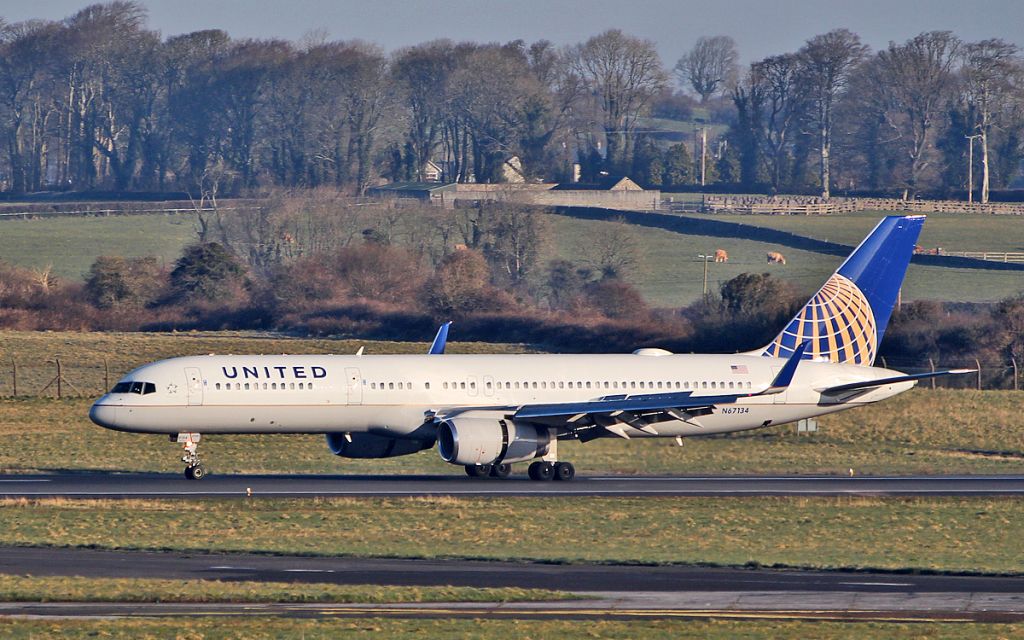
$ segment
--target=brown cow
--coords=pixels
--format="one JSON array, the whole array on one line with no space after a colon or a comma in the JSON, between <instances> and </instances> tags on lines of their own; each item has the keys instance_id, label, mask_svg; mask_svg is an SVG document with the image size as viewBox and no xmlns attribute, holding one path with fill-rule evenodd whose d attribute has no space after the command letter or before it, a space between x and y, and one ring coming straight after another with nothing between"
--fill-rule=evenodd
<instances>
[{"instance_id":1,"label":"brown cow","mask_svg":"<svg viewBox=\"0 0 1024 640\"><path fill-rule=\"evenodd\" d=\"M716 249L714 256L714 262L719 263L726 263L728 260L728 256L727 252L723 249Z\"/></svg>"},{"instance_id":2,"label":"brown cow","mask_svg":"<svg viewBox=\"0 0 1024 640\"><path fill-rule=\"evenodd\" d=\"M772 264L772 263L785 265L786 263L785 257L779 252L768 252L766 258L767 256L767 263Z\"/></svg>"}]
</instances>

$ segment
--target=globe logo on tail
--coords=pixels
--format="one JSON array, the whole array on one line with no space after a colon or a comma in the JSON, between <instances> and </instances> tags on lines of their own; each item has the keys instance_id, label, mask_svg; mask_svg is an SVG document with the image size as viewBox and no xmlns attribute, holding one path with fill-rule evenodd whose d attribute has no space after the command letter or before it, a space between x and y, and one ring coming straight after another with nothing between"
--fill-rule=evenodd
<instances>
[{"instance_id":1,"label":"globe logo on tail","mask_svg":"<svg viewBox=\"0 0 1024 640\"><path fill-rule=\"evenodd\" d=\"M777 338L764 351L763 355L782 358L790 357L798 344L809 341L805 357L829 360L833 362L871 365L874 361L877 348L877 327L870 304L861 290L849 279L837 273L833 275Z\"/></svg>"}]
</instances>

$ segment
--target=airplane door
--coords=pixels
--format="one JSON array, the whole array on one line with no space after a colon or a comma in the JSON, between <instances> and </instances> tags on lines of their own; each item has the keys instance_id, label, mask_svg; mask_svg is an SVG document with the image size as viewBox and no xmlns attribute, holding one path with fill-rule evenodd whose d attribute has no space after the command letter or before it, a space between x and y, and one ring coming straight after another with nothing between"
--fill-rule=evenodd
<instances>
[{"instance_id":1,"label":"airplane door","mask_svg":"<svg viewBox=\"0 0 1024 640\"><path fill-rule=\"evenodd\" d=\"M485 396L493 396L494 392L493 386L494 386L493 380L492 376L483 376L484 392Z\"/></svg>"},{"instance_id":2,"label":"airplane door","mask_svg":"<svg viewBox=\"0 0 1024 640\"><path fill-rule=\"evenodd\" d=\"M346 385L347 403L351 405L359 405L362 401L362 383L359 369L355 368L345 368L346 378Z\"/></svg>"},{"instance_id":3,"label":"airplane door","mask_svg":"<svg viewBox=\"0 0 1024 640\"><path fill-rule=\"evenodd\" d=\"M203 385L200 370L194 367L189 367L185 369L187 384L187 391L188 405L201 405L203 402Z\"/></svg>"}]
</instances>

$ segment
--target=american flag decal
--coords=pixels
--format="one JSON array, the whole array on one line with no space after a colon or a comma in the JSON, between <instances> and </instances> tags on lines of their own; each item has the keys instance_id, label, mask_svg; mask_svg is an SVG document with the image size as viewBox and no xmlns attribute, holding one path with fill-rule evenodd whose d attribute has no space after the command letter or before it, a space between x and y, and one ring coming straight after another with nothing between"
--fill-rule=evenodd
<instances>
[{"instance_id":1,"label":"american flag decal","mask_svg":"<svg viewBox=\"0 0 1024 640\"><path fill-rule=\"evenodd\" d=\"M747 374L749 373L747 365L731 365L730 367L732 374Z\"/></svg>"}]
</instances>

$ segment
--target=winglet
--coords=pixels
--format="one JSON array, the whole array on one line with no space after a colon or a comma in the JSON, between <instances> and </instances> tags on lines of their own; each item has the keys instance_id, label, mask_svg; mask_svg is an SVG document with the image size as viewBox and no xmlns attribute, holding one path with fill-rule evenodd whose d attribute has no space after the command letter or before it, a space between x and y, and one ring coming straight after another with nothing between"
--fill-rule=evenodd
<instances>
[{"instance_id":1,"label":"winglet","mask_svg":"<svg viewBox=\"0 0 1024 640\"><path fill-rule=\"evenodd\" d=\"M810 341L805 341L800 344L789 358L770 385L761 395L770 395L782 393L786 390L792 381L803 354L810 345Z\"/></svg>"},{"instance_id":2,"label":"winglet","mask_svg":"<svg viewBox=\"0 0 1024 640\"><path fill-rule=\"evenodd\" d=\"M450 326L453 322L449 321L440 326L436 335L428 352L431 355L439 355L444 354Z\"/></svg>"}]
</instances>

